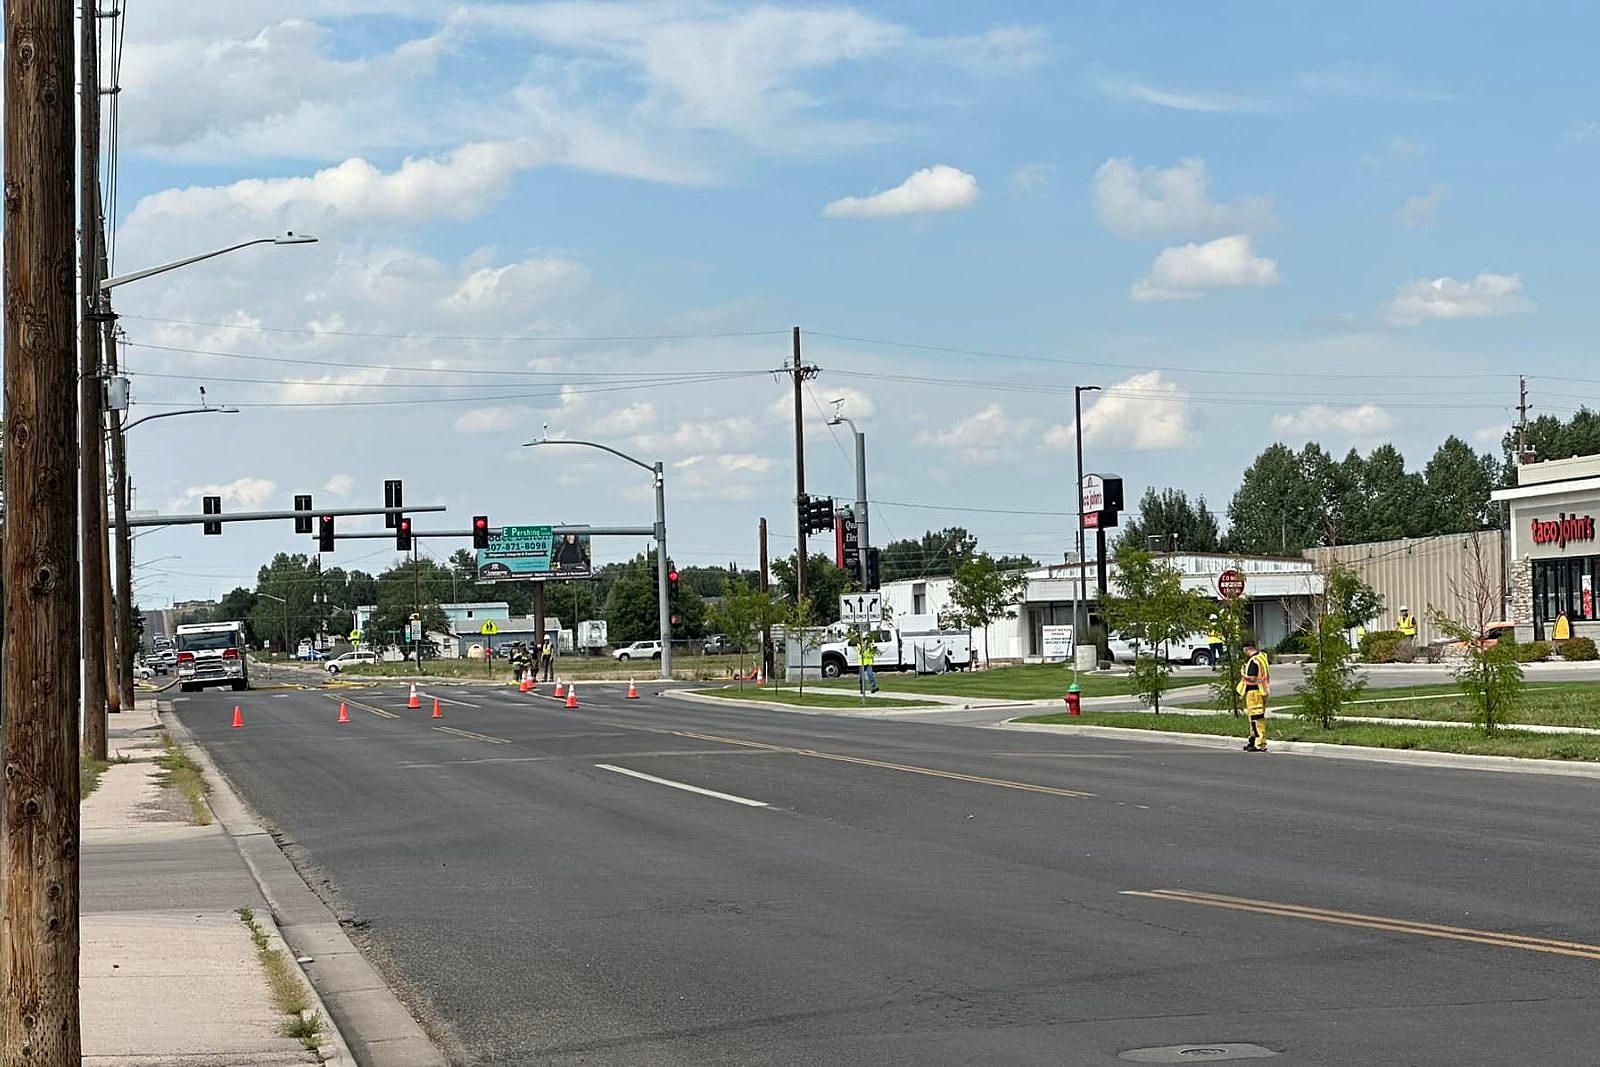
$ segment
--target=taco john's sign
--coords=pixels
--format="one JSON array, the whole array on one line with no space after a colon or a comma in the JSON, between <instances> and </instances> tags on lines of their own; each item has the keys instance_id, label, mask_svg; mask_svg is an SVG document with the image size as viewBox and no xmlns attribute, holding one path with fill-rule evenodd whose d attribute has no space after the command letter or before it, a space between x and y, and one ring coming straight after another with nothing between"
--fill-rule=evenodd
<instances>
[{"instance_id":1,"label":"taco john's sign","mask_svg":"<svg viewBox=\"0 0 1600 1067\"><path fill-rule=\"evenodd\" d=\"M1571 542L1592 542L1596 540L1596 519L1592 516L1560 513L1556 520L1550 521L1535 518L1530 521L1533 544L1564 549Z\"/></svg>"}]
</instances>

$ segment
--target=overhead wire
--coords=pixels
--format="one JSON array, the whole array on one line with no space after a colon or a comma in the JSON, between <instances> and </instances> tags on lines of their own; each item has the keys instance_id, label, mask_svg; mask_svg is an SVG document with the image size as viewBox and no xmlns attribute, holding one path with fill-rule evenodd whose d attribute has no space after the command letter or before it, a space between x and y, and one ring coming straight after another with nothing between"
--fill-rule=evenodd
<instances>
[{"instance_id":1,"label":"overhead wire","mask_svg":"<svg viewBox=\"0 0 1600 1067\"><path fill-rule=\"evenodd\" d=\"M123 315L125 319L217 329L229 329L265 333L323 337L393 340L518 343L618 343L636 341L709 340L781 335L789 332L785 330L687 332L646 334L580 335L465 335L402 333L266 326L254 324L222 323L137 315Z\"/></svg>"}]
</instances>

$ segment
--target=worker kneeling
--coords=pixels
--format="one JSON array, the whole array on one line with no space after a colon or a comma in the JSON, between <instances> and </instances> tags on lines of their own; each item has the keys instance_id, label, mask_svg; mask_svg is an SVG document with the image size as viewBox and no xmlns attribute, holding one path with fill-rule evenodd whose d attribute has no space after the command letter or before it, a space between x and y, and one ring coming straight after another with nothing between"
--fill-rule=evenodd
<instances>
[{"instance_id":1,"label":"worker kneeling","mask_svg":"<svg viewBox=\"0 0 1600 1067\"><path fill-rule=\"evenodd\" d=\"M1245 660L1237 690L1244 698L1246 712L1249 719L1250 735L1243 747L1247 751L1266 751L1266 723L1267 703L1270 692L1270 671L1267 657L1254 642L1246 642L1243 647Z\"/></svg>"}]
</instances>

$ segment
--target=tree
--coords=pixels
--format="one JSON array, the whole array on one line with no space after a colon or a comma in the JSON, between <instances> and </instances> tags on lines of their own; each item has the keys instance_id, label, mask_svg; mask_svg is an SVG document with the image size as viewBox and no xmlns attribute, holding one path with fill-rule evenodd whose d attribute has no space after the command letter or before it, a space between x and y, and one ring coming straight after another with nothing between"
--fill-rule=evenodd
<instances>
[{"instance_id":1,"label":"tree","mask_svg":"<svg viewBox=\"0 0 1600 1067\"><path fill-rule=\"evenodd\" d=\"M609 640L615 645L659 637L658 579L654 553L650 552L631 561L611 580L605 610ZM692 588L683 585L680 580L676 612L680 621L672 627L675 637L692 639L704 636L706 608L703 598Z\"/></svg>"},{"instance_id":2,"label":"tree","mask_svg":"<svg viewBox=\"0 0 1600 1067\"><path fill-rule=\"evenodd\" d=\"M1226 541L1229 550L1243 554L1273 554L1296 555L1308 547L1324 544L1329 530L1338 527L1342 469L1315 443L1309 443L1298 453L1282 444L1274 444L1262 452L1248 468L1228 507L1230 529Z\"/></svg>"},{"instance_id":3,"label":"tree","mask_svg":"<svg viewBox=\"0 0 1600 1067\"><path fill-rule=\"evenodd\" d=\"M993 558L984 553L975 553L969 557L956 562L950 591L951 619L956 625L984 631L984 663L989 664L988 627L992 622L1017 617L1018 602L1026 590L1028 579L1026 573L1003 570Z\"/></svg>"},{"instance_id":4,"label":"tree","mask_svg":"<svg viewBox=\"0 0 1600 1067\"><path fill-rule=\"evenodd\" d=\"M1464 647L1463 659L1455 671L1458 684L1473 706L1473 721L1490 737L1511 719L1523 687L1523 671L1510 642L1484 640L1489 625L1497 620L1500 596L1492 548L1486 547L1482 535L1473 532L1469 539L1463 571L1451 584L1458 602L1456 619L1435 608L1430 615L1440 631Z\"/></svg>"},{"instance_id":5,"label":"tree","mask_svg":"<svg viewBox=\"0 0 1600 1067\"><path fill-rule=\"evenodd\" d=\"M252 632L266 642L287 641L285 652L291 653L299 640L319 632L326 613L323 605L315 602L314 595L321 590L320 566L316 558L302 553L277 553L269 564L258 569L257 598L247 618Z\"/></svg>"},{"instance_id":6,"label":"tree","mask_svg":"<svg viewBox=\"0 0 1600 1067\"><path fill-rule=\"evenodd\" d=\"M969 555L976 550L977 539L962 527L950 527L942 530L925 532L920 539L891 541L880 551L880 577L883 582L922 577L951 575L956 561Z\"/></svg>"},{"instance_id":7,"label":"tree","mask_svg":"<svg viewBox=\"0 0 1600 1067\"><path fill-rule=\"evenodd\" d=\"M1366 680L1357 676L1354 651L1349 638L1349 630L1354 624L1341 608L1354 604L1354 610L1369 610L1377 596L1350 569L1334 564L1324 577L1323 593L1315 598L1316 613L1312 630L1316 657L1310 671L1296 691L1301 699L1298 715L1309 724L1331 729L1344 705L1357 697L1366 684Z\"/></svg>"},{"instance_id":8,"label":"tree","mask_svg":"<svg viewBox=\"0 0 1600 1067\"><path fill-rule=\"evenodd\" d=\"M1373 449L1364 463L1360 493L1361 511L1355 522L1348 522L1349 530L1339 530L1338 540L1343 543L1382 541L1421 535L1427 532L1428 520L1424 503L1426 494L1422 476L1407 473L1403 456L1392 444L1385 444Z\"/></svg>"},{"instance_id":9,"label":"tree","mask_svg":"<svg viewBox=\"0 0 1600 1067\"><path fill-rule=\"evenodd\" d=\"M838 598L849 589L849 577L845 571L835 565L831 557L819 554L809 554L807 562L807 594L813 603L813 613L819 626L838 621ZM793 559L788 558L773 560L772 571L779 589L792 605L797 600Z\"/></svg>"},{"instance_id":10,"label":"tree","mask_svg":"<svg viewBox=\"0 0 1600 1067\"><path fill-rule=\"evenodd\" d=\"M1239 716L1241 708L1241 696L1238 690L1242 669L1242 646L1246 636L1246 608L1249 600L1243 596L1223 599L1213 606L1208 621L1211 633L1222 639L1224 654L1218 665L1218 677L1211 685L1219 706L1226 706L1232 715ZM1235 568L1242 568L1242 561L1237 561Z\"/></svg>"},{"instance_id":11,"label":"tree","mask_svg":"<svg viewBox=\"0 0 1600 1067\"><path fill-rule=\"evenodd\" d=\"M259 644L263 635L254 629L252 616L259 599L256 593L244 587L236 587L223 597L219 601L212 613L212 621L244 621L246 626L246 638L250 643ZM277 632L281 635L281 626Z\"/></svg>"},{"instance_id":12,"label":"tree","mask_svg":"<svg viewBox=\"0 0 1600 1067\"><path fill-rule=\"evenodd\" d=\"M1475 453L1466 442L1453 435L1443 442L1428 463L1424 472L1429 523L1433 534L1467 533L1498 525L1498 509L1492 506L1489 498L1499 474L1492 456Z\"/></svg>"},{"instance_id":13,"label":"tree","mask_svg":"<svg viewBox=\"0 0 1600 1067\"><path fill-rule=\"evenodd\" d=\"M420 650L410 645L405 635L411 614L420 611L424 635L437 632L450 633L450 621L438 605L451 601L452 575L448 568L428 559L414 561L408 560L385 571L377 579L376 610L371 623L369 640L378 648L399 644L415 656Z\"/></svg>"},{"instance_id":14,"label":"tree","mask_svg":"<svg viewBox=\"0 0 1600 1067\"><path fill-rule=\"evenodd\" d=\"M744 675L745 654L748 650L759 646L763 634L773 625L781 624L784 618L784 610L770 592L754 588L742 578L735 578L728 583L720 604L710 612L710 624L730 638L738 649L741 681Z\"/></svg>"},{"instance_id":15,"label":"tree","mask_svg":"<svg viewBox=\"0 0 1600 1067\"><path fill-rule=\"evenodd\" d=\"M1527 429L1527 444L1539 461L1552 460L1584 455L1600 454L1600 414L1583 405L1566 421L1551 415L1539 416L1529 423ZM1502 483L1509 486L1516 484L1516 453L1518 434L1514 427L1502 439L1503 461Z\"/></svg>"},{"instance_id":16,"label":"tree","mask_svg":"<svg viewBox=\"0 0 1600 1067\"><path fill-rule=\"evenodd\" d=\"M800 650L800 665L798 681L800 697L803 703L805 670L810 654L822 645L825 633L819 620L814 601L808 596L791 603L785 619L785 642L794 642Z\"/></svg>"},{"instance_id":17,"label":"tree","mask_svg":"<svg viewBox=\"0 0 1600 1067\"><path fill-rule=\"evenodd\" d=\"M1166 561L1139 549L1126 548L1116 557L1116 594L1102 597L1102 613L1111 629L1139 642L1135 663L1134 683L1136 695L1159 714L1161 696L1169 686L1170 666L1164 653L1169 642L1206 627L1213 603L1207 596L1184 588L1182 572Z\"/></svg>"},{"instance_id":18,"label":"tree","mask_svg":"<svg viewBox=\"0 0 1600 1067\"><path fill-rule=\"evenodd\" d=\"M1221 541L1216 518L1209 512L1203 495L1191 504L1185 491L1170 488L1159 490L1149 486L1139 502L1137 515L1124 525L1118 546L1149 550L1150 539L1158 539L1163 552L1171 545L1182 551L1215 552L1220 551Z\"/></svg>"},{"instance_id":19,"label":"tree","mask_svg":"<svg viewBox=\"0 0 1600 1067\"><path fill-rule=\"evenodd\" d=\"M1328 611L1341 617L1347 630L1365 626L1383 612L1384 599L1350 567L1335 565L1324 577L1325 599Z\"/></svg>"}]
</instances>

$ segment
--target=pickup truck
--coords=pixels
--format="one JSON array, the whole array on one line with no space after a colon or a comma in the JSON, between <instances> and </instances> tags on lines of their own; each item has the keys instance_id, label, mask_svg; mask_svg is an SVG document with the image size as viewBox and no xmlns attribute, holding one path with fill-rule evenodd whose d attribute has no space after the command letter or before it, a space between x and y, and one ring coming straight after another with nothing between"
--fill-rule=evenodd
<instances>
[{"instance_id":1,"label":"pickup truck","mask_svg":"<svg viewBox=\"0 0 1600 1067\"><path fill-rule=\"evenodd\" d=\"M1166 647L1166 658L1169 662L1191 664L1201 666L1214 666L1218 661L1205 633L1194 633L1168 643ZM1119 663L1133 663L1140 650L1141 644L1140 640L1113 633L1108 639L1108 646L1112 659Z\"/></svg>"},{"instance_id":2,"label":"pickup truck","mask_svg":"<svg viewBox=\"0 0 1600 1067\"><path fill-rule=\"evenodd\" d=\"M951 670L965 670L972 659L970 630L940 630L932 617L907 616L896 626L881 627L871 633L875 654L874 669L880 671L915 671L919 673L941 673ZM823 678L836 678L859 670L859 650L847 640L824 642L817 650Z\"/></svg>"}]
</instances>

